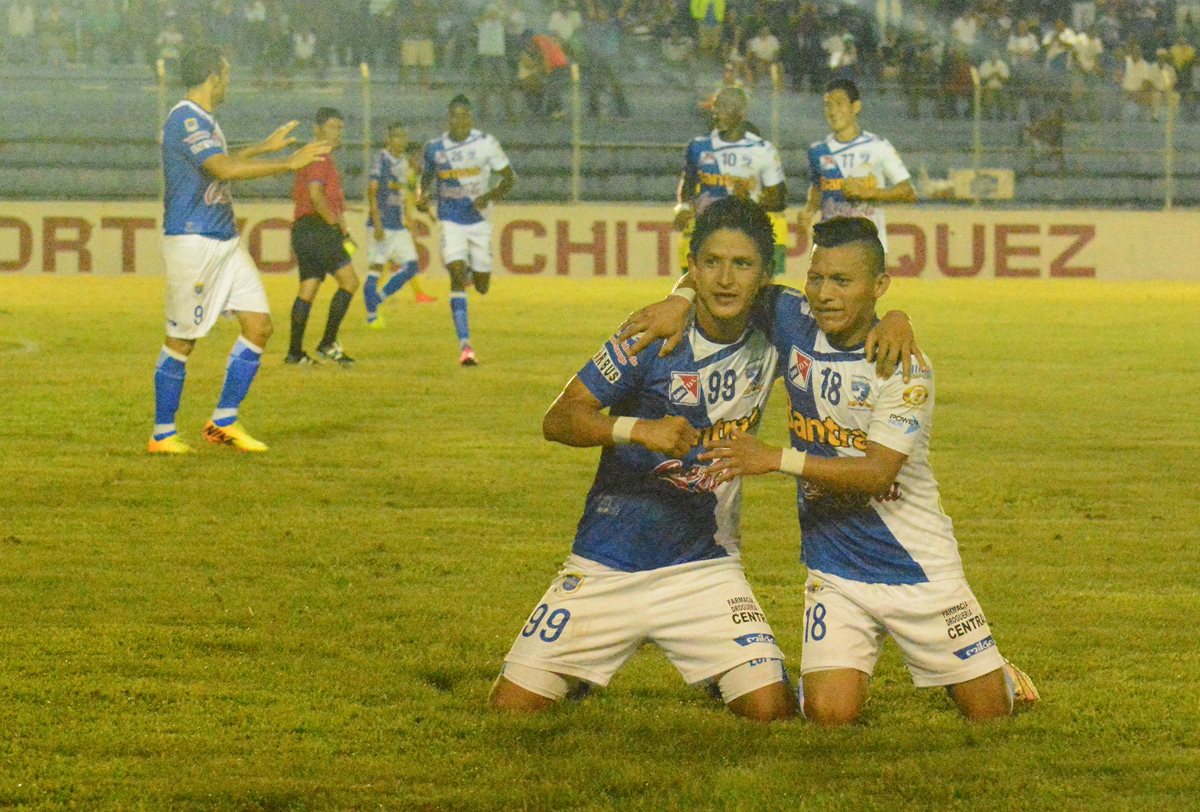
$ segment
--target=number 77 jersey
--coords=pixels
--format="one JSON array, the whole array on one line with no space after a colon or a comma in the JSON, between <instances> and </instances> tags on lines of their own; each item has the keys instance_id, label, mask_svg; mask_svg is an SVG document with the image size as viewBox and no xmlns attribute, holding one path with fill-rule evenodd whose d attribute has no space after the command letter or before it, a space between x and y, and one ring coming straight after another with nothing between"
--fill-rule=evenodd
<instances>
[{"instance_id":1,"label":"number 77 jersey","mask_svg":"<svg viewBox=\"0 0 1200 812\"><path fill-rule=\"evenodd\" d=\"M811 569L865 583L909 584L960 577L964 574L950 518L941 509L938 488L928 457L935 389L933 373L913 368L911 380L906 384L899 368L886 380L879 380L862 347L844 349L833 346L814 320L806 298L798 291L777 285L768 292L772 339L778 351L789 399L789 430L792 448L820 457L861 457L870 441L906 455L906 460L888 491L870 497L833 493L799 479L797 496L804 565Z\"/></svg>"}]
</instances>

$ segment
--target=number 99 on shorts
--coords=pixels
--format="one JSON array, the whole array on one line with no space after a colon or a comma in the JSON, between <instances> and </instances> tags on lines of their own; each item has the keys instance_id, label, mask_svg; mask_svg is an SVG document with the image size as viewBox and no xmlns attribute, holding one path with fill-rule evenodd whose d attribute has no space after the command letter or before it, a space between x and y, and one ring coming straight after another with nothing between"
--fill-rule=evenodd
<instances>
[{"instance_id":1,"label":"number 99 on shorts","mask_svg":"<svg viewBox=\"0 0 1200 812\"><path fill-rule=\"evenodd\" d=\"M548 605L544 603L538 606L531 615L527 624L521 632L521 637L530 638L536 635L544 642L551 643L557 641L563 632L571 616L570 611L564 608L560 608L550 611Z\"/></svg>"}]
</instances>

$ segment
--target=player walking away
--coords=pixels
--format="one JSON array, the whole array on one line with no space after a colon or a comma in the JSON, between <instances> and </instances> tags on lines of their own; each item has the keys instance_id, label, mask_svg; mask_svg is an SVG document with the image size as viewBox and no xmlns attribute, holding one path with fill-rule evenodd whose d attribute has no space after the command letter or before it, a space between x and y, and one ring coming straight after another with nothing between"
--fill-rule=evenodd
<instances>
[{"instance_id":1,"label":"player walking away","mask_svg":"<svg viewBox=\"0 0 1200 812\"><path fill-rule=\"evenodd\" d=\"M323 159L297 173L294 186L294 219L291 232L291 243L299 265L299 289L291 312L291 337L286 363L292 365L312 365L319 363L303 350L303 341L312 303L325 276L332 275L339 286L331 301L324 335L316 349L318 357L346 366L353 365L353 359L345 353L337 339L339 329L359 282L348 253L354 249L344 217L345 203L339 173L332 154L327 154ZM338 109L323 106L315 113L315 137L335 149L340 145L344 129L344 118Z\"/></svg>"},{"instance_id":2,"label":"player walking away","mask_svg":"<svg viewBox=\"0 0 1200 812\"><path fill-rule=\"evenodd\" d=\"M835 79L826 86L824 97L824 114L832 131L824 140L813 143L808 150L809 172L812 180L805 208L800 213L800 223L803 233L808 234L813 219L819 214L822 220L837 217L867 217L875 223L881 243L887 248L885 219L879 203L915 203L917 195L908 171L891 142L861 128L858 121L862 106L858 89L854 82L846 79Z\"/></svg>"},{"instance_id":3,"label":"player walking away","mask_svg":"<svg viewBox=\"0 0 1200 812\"><path fill-rule=\"evenodd\" d=\"M441 224L441 251L451 282L450 306L456 333L460 343L460 365L473 366L478 363L470 341L466 287L469 281L482 296L490 287L492 225L490 217L492 203L503 199L515 185L515 175L499 142L492 136L473 128L472 107L466 96L460 94L449 103L448 130L425 146L417 208L426 212L433 196L437 199L436 215ZM492 171L500 174L500 182L493 188L488 188Z\"/></svg>"},{"instance_id":4,"label":"player walking away","mask_svg":"<svg viewBox=\"0 0 1200 812\"><path fill-rule=\"evenodd\" d=\"M773 274L783 273L787 227L783 212L786 205L785 178L777 148L751 131L746 122L748 99L743 89L736 87L725 87L718 92L713 103L715 129L708 135L694 138L687 148L684 168L678 188L674 227L683 233L680 255L682 271L687 273L690 229L695 218L710 202L732 194L756 201L768 212L775 230L775 257L773 261Z\"/></svg>"},{"instance_id":5,"label":"player walking away","mask_svg":"<svg viewBox=\"0 0 1200 812\"><path fill-rule=\"evenodd\" d=\"M328 144L309 144L286 156L268 160L256 157L285 149L297 140L289 135L298 122L286 123L262 142L229 154L224 135L212 113L224 100L230 80L230 66L216 46L192 46L181 56L179 68L187 94L171 111L162 128L162 156L165 179L163 252L166 271L166 336L155 371L155 427L147 448L150 453L184 454L194 450L178 436L175 421L185 380L186 363L198 339L206 336L221 313L237 317L242 332L230 353L225 380L216 409L204 429L204 440L246 451L267 451L267 446L249 435L238 419L238 410L260 366L261 354L273 330L267 298L256 267L239 240L232 208L230 181L280 174L301 169L329 152Z\"/></svg>"},{"instance_id":6,"label":"player walking away","mask_svg":"<svg viewBox=\"0 0 1200 812\"><path fill-rule=\"evenodd\" d=\"M418 259L413 237L404 223L412 219L406 216L406 196L409 171L407 155L408 135L402 123L394 122L389 126L387 147L376 153L370 171L368 189L369 216L367 222L369 238L368 247L369 268L364 288L364 298L368 326L378 329L386 325L378 310L381 304L417 275ZM385 265L393 269L381 292L377 286Z\"/></svg>"},{"instance_id":7,"label":"player walking away","mask_svg":"<svg viewBox=\"0 0 1200 812\"><path fill-rule=\"evenodd\" d=\"M928 456L935 381L930 364L894 367L886 379L878 379L863 347L876 321L876 304L890 283L877 230L868 218L835 218L816 225L816 245L804 292L772 287L764 296L790 399L791 449L774 448L737 429L709 442L701 460L715 460L709 471L718 482L780 470L797 478L803 561L808 569L802 673L803 711L808 718L824 726L856 722L866 701L868 681L887 633L897 641L917 687L945 686L964 717L978 722L1010 715L1015 700L1036 702L1038 693L1027 676L1000 656L986 619L965 578L950 519L943 513Z\"/></svg>"},{"instance_id":8,"label":"player walking away","mask_svg":"<svg viewBox=\"0 0 1200 812\"><path fill-rule=\"evenodd\" d=\"M765 722L793 715L795 704L773 633L742 569L739 553L740 486L736 480L716 485L697 458L702 438L722 436L736 426L753 433L769 395L778 356L764 332L749 325L751 309L773 259L773 231L768 217L754 204L733 196L710 205L695 223L691 269L697 290L696 318L680 347L660 359L657 344L632 357L627 344L614 337L574 376L543 418L544 437L574 447L604 447L568 560L518 635L490 696L493 707L526 712L546 709L564 697L607 684L617 669L647 641L659 645L689 684L714 684L733 713Z\"/></svg>"}]
</instances>

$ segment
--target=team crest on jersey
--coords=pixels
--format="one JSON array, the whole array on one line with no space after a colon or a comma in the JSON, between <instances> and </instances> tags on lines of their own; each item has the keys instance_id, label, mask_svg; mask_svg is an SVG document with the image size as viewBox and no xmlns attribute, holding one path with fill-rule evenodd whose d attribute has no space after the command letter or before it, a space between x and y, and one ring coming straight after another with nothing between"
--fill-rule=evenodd
<instances>
[{"instance_id":1,"label":"team crest on jersey","mask_svg":"<svg viewBox=\"0 0 1200 812\"><path fill-rule=\"evenodd\" d=\"M669 393L670 403L686 406L695 406L700 404L700 396L699 375L695 373L672 372Z\"/></svg>"},{"instance_id":2,"label":"team crest on jersey","mask_svg":"<svg viewBox=\"0 0 1200 812\"><path fill-rule=\"evenodd\" d=\"M197 119L193 117L185 118L184 124L185 130L190 133L195 131L200 127Z\"/></svg>"},{"instance_id":3,"label":"team crest on jersey","mask_svg":"<svg viewBox=\"0 0 1200 812\"><path fill-rule=\"evenodd\" d=\"M702 164L716 161L715 154L710 151L704 151L700 153L698 163Z\"/></svg>"},{"instance_id":4,"label":"team crest on jersey","mask_svg":"<svg viewBox=\"0 0 1200 812\"><path fill-rule=\"evenodd\" d=\"M435 159L435 163L448 163L448 158L447 153L443 150L437 150L434 157Z\"/></svg>"},{"instance_id":5,"label":"team crest on jersey","mask_svg":"<svg viewBox=\"0 0 1200 812\"><path fill-rule=\"evenodd\" d=\"M807 392L809 388L813 358L793 345L790 352L788 368L788 380L796 387Z\"/></svg>"},{"instance_id":6,"label":"team crest on jersey","mask_svg":"<svg viewBox=\"0 0 1200 812\"><path fill-rule=\"evenodd\" d=\"M837 170L837 161L835 157L831 155L823 155L820 159L820 166L822 170Z\"/></svg>"},{"instance_id":7,"label":"team crest on jersey","mask_svg":"<svg viewBox=\"0 0 1200 812\"><path fill-rule=\"evenodd\" d=\"M853 409L862 409L869 410L874 407L871 398L872 390L870 380L864 377L855 375L851 380L851 397L847 403L847 407Z\"/></svg>"},{"instance_id":8,"label":"team crest on jersey","mask_svg":"<svg viewBox=\"0 0 1200 812\"><path fill-rule=\"evenodd\" d=\"M564 576L558 585L558 589L564 593L571 594L578 591L581 587L585 579L583 575L571 573Z\"/></svg>"}]
</instances>

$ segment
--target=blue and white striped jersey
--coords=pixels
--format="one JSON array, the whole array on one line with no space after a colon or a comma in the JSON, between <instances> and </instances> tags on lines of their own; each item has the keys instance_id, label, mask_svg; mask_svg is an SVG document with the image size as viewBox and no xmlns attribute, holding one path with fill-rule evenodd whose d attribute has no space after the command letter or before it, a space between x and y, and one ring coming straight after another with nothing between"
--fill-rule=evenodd
<instances>
[{"instance_id":1,"label":"blue and white striped jersey","mask_svg":"<svg viewBox=\"0 0 1200 812\"><path fill-rule=\"evenodd\" d=\"M864 583L908 584L959 577L964 574L951 521L941 508L937 484L928 458L934 400L933 373L914 369L910 382L906 384L899 369L885 382L876 378L873 363L866 362L863 349L842 350L832 346L813 318L807 300L799 291L778 286L770 290L771 332L790 399L789 425L792 447L820 457L862 457L869 440L908 456L889 492L869 498L827 493L802 479L798 481L798 504L804 564L811 569Z\"/></svg>"},{"instance_id":2,"label":"blue and white striped jersey","mask_svg":"<svg viewBox=\"0 0 1200 812\"><path fill-rule=\"evenodd\" d=\"M432 174L436 178L437 216L440 221L472 226L486 218L473 204L473 200L489 191L490 175L511 165L498 141L490 135L473 128L463 142L454 142L447 132L427 143L424 152L424 175Z\"/></svg>"},{"instance_id":3,"label":"blue and white striped jersey","mask_svg":"<svg viewBox=\"0 0 1200 812\"><path fill-rule=\"evenodd\" d=\"M202 169L204 161L213 156L227 153L226 140L218 124L210 114L191 101L181 100L169 113L162 129L162 158L164 177L164 235L197 234L223 240L237 237L236 221L233 214L230 184L208 176Z\"/></svg>"},{"instance_id":4,"label":"blue and white striped jersey","mask_svg":"<svg viewBox=\"0 0 1200 812\"><path fill-rule=\"evenodd\" d=\"M717 485L708 473L709 464L695 459L704 449L703 440L680 461L633 444L605 448L576 533L572 553L619 570L633 572L739 554L740 480ZM578 378L613 415L652 419L673 415L683 416L706 437L719 436L733 427L755 432L768 398L776 370L777 355L763 331L752 328L733 344L719 344L708 339L692 324L680 346L666 358L658 358L659 341L636 356L629 356L626 344L610 340L578 374Z\"/></svg>"},{"instance_id":5,"label":"blue and white striped jersey","mask_svg":"<svg viewBox=\"0 0 1200 812\"><path fill-rule=\"evenodd\" d=\"M409 166L406 158L393 156L386 148L375 153L368 178L378 183L376 199L382 227L388 230L400 230L405 228L403 220L404 194L408 178ZM374 227L373 217L368 213L367 225L369 229Z\"/></svg>"},{"instance_id":6,"label":"blue and white striped jersey","mask_svg":"<svg viewBox=\"0 0 1200 812\"><path fill-rule=\"evenodd\" d=\"M784 182L785 178L778 152L774 145L754 134L746 133L743 138L735 142L725 142L720 139L718 131L714 130L709 135L693 138L686 151L683 185L686 192L699 188L694 204L698 215L713 201L740 192L754 201L759 201L763 190Z\"/></svg>"},{"instance_id":7,"label":"blue and white striped jersey","mask_svg":"<svg viewBox=\"0 0 1200 812\"><path fill-rule=\"evenodd\" d=\"M808 152L809 170L812 185L820 192L822 219L828 220L837 217L865 217L874 221L885 250L887 246L885 220L882 210L869 201L851 201L844 196L843 185L846 178L870 178L878 188L889 188L910 179L910 175L897 152L890 142L870 132L864 131L848 143L839 142L833 134L811 145Z\"/></svg>"}]
</instances>

